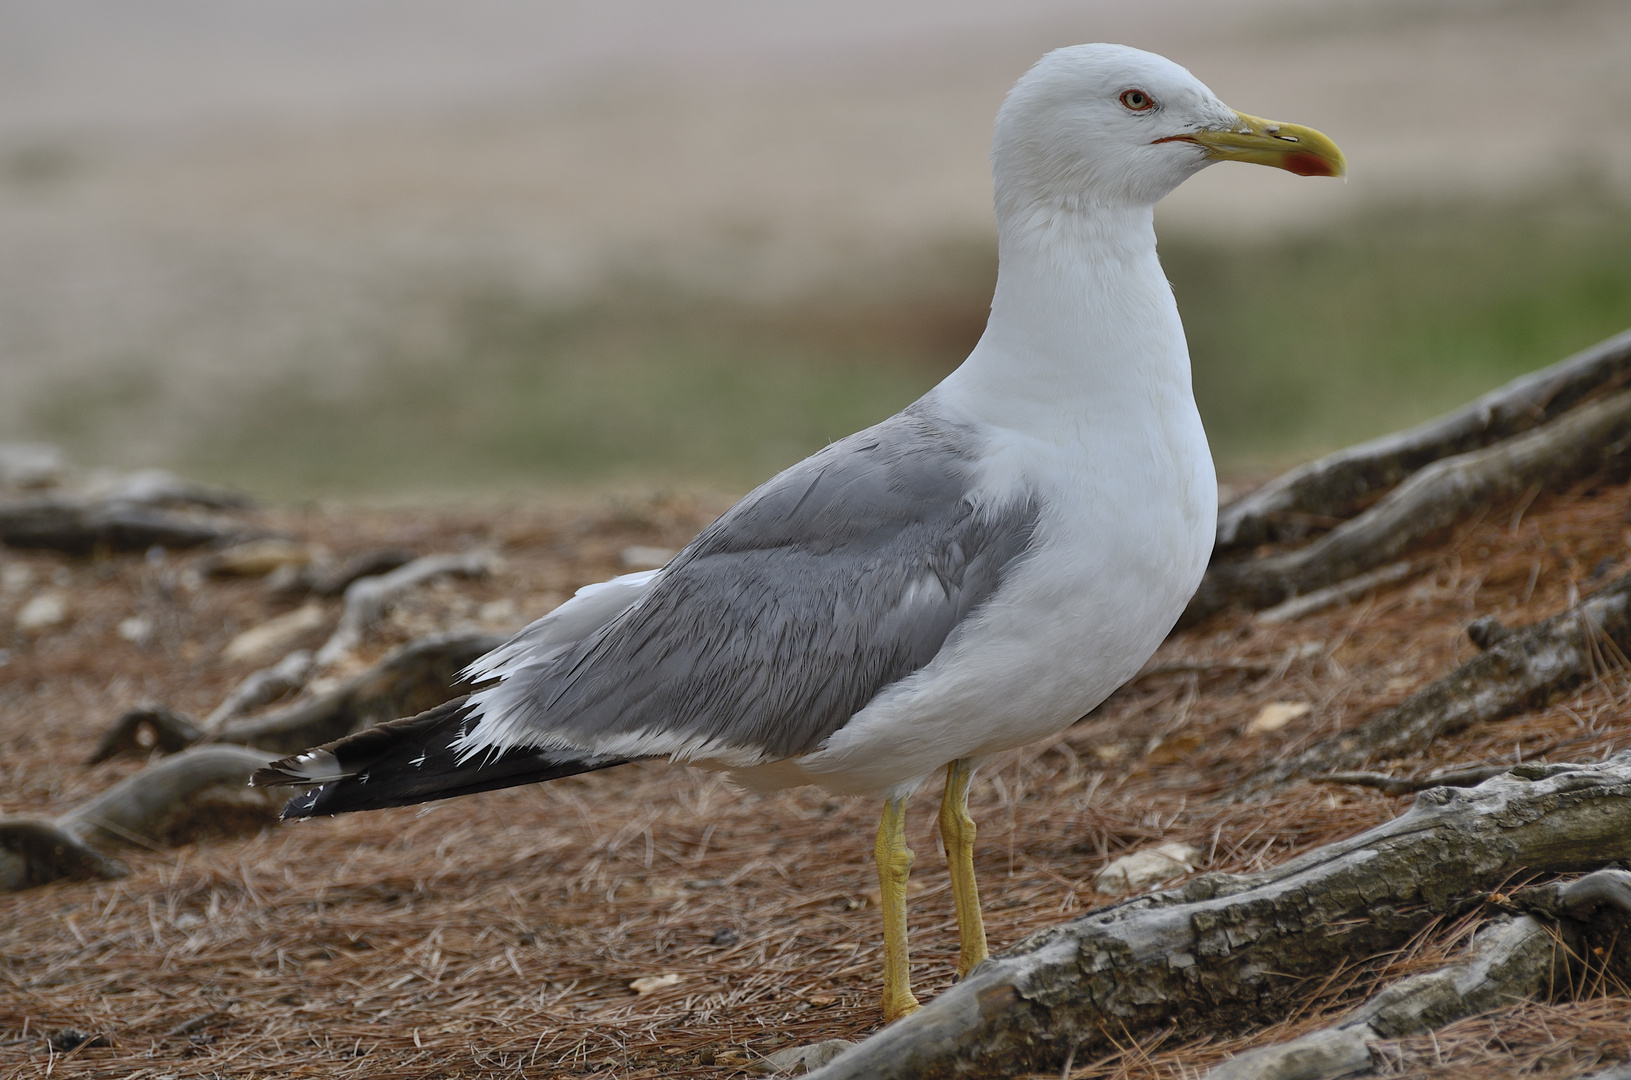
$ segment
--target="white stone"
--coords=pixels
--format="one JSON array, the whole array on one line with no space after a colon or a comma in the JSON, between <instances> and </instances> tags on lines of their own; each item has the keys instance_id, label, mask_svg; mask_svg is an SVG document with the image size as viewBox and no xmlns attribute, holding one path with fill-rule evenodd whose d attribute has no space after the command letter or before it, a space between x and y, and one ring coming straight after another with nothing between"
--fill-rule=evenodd
<instances>
[{"instance_id":1,"label":"white stone","mask_svg":"<svg viewBox=\"0 0 1631 1080\"><path fill-rule=\"evenodd\" d=\"M681 975L673 973L660 975L640 977L630 981L629 987L636 995L643 996L661 989L678 984L681 980Z\"/></svg>"},{"instance_id":2,"label":"white stone","mask_svg":"<svg viewBox=\"0 0 1631 1080\"><path fill-rule=\"evenodd\" d=\"M25 633L36 633L64 623L68 614L66 600L59 592L44 592L35 596L25 603L16 616L16 626L19 631Z\"/></svg>"},{"instance_id":3,"label":"white stone","mask_svg":"<svg viewBox=\"0 0 1631 1080\"><path fill-rule=\"evenodd\" d=\"M223 652L223 657L230 662L273 660L287 653L300 639L325 627L330 620L322 605L314 602L310 603L241 633L228 644Z\"/></svg>"},{"instance_id":4,"label":"white stone","mask_svg":"<svg viewBox=\"0 0 1631 1080\"><path fill-rule=\"evenodd\" d=\"M1307 702L1276 701L1266 704L1248 724L1245 729L1247 734L1262 734L1277 731L1283 728L1291 721L1309 712L1312 706Z\"/></svg>"},{"instance_id":5,"label":"white stone","mask_svg":"<svg viewBox=\"0 0 1631 1080\"><path fill-rule=\"evenodd\" d=\"M1138 891L1193 871L1200 857L1199 849L1180 842L1167 842L1150 849L1141 850L1115 859L1095 876L1095 888L1098 892L1116 894Z\"/></svg>"},{"instance_id":6,"label":"white stone","mask_svg":"<svg viewBox=\"0 0 1631 1080\"><path fill-rule=\"evenodd\" d=\"M32 585L35 579L34 571L27 564L17 563L6 563L0 570L0 593L10 593L24 591Z\"/></svg>"},{"instance_id":7,"label":"white stone","mask_svg":"<svg viewBox=\"0 0 1631 1080\"><path fill-rule=\"evenodd\" d=\"M151 620L143 616L136 615L126 618L119 623L117 630L119 636L125 640L138 645L144 645L151 639L154 627Z\"/></svg>"}]
</instances>

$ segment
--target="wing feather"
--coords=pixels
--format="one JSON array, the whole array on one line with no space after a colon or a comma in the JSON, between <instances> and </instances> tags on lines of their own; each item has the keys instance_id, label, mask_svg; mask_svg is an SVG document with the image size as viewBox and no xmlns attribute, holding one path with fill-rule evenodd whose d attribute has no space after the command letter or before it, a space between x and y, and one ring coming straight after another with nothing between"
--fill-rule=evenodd
<instances>
[{"instance_id":1,"label":"wing feather","mask_svg":"<svg viewBox=\"0 0 1631 1080\"><path fill-rule=\"evenodd\" d=\"M992 595L1030 542L1038 510L1029 497L1004 506L979 505L969 492L977 448L970 433L916 408L831 446L761 486L696 538L615 618L570 646L541 656L508 646L498 683L471 696L478 719L462 747L465 753L530 745L633 756L711 757L745 765L812 751L884 688L925 666L972 611Z\"/></svg>"}]
</instances>

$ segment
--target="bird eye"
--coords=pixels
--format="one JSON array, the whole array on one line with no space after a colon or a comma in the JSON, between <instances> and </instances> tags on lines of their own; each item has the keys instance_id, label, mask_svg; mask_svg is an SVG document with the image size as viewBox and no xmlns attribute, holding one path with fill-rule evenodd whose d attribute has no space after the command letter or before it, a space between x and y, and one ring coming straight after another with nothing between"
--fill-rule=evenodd
<instances>
[{"instance_id":1,"label":"bird eye","mask_svg":"<svg viewBox=\"0 0 1631 1080\"><path fill-rule=\"evenodd\" d=\"M1130 89L1123 92L1119 99L1126 108L1132 111L1146 111L1154 107L1155 103L1147 93L1139 89Z\"/></svg>"}]
</instances>

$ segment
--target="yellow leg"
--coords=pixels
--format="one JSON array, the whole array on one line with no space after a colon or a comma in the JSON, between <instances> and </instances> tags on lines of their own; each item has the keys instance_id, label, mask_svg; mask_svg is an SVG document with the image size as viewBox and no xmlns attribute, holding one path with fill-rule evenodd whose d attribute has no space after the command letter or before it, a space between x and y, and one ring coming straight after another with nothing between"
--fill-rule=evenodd
<instances>
[{"instance_id":1,"label":"yellow leg","mask_svg":"<svg viewBox=\"0 0 1631 1080\"><path fill-rule=\"evenodd\" d=\"M886 801L876 839L875 856L879 874L884 938L884 986L881 1010L887 1023L914 1011L920 1006L910 989L909 953L907 941L906 902L907 881L915 857L904 841L905 799Z\"/></svg>"},{"instance_id":2,"label":"yellow leg","mask_svg":"<svg viewBox=\"0 0 1631 1080\"><path fill-rule=\"evenodd\" d=\"M956 971L960 979L988 956L987 946L972 859L976 830L975 824L967 812L967 796L973 770L969 759L960 759L947 765L945 790L939 813L939 826L947 854L960 939L960 953Z\"/></svg>"}]
</instances>

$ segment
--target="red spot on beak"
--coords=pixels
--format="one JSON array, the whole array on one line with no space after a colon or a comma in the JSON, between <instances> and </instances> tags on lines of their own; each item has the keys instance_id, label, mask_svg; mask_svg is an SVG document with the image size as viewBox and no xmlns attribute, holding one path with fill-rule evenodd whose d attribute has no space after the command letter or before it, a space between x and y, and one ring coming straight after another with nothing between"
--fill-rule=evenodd
<instances>
[{"instance_id":1,"label":"red spot on beak","mask_svg":"<svg viewBox=\"0 0 1631 1080\"><path fill-rule=\"evenodd\" d=\"M1331 177L1337 175L1331 162L1317 155L1303 152L1295 152L1286 156L1283 167L1288 171L1301 176L1312 176Z\"/></svg>"}]
</instances>

